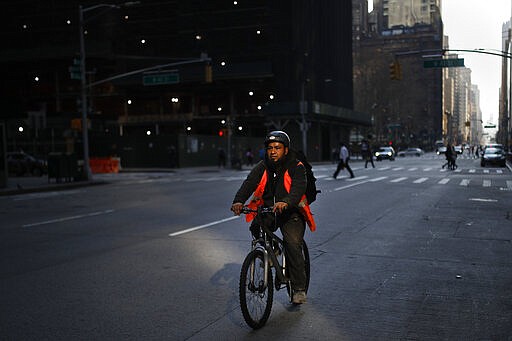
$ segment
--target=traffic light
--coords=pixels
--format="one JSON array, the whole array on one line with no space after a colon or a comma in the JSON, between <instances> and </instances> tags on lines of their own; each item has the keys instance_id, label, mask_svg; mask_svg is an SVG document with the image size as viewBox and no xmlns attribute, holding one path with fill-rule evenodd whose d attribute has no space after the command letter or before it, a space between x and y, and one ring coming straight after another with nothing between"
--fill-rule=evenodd
<instances>
[{"instance_id":1,"label":"traffic light","mask_svg":"<svg viewBox=\"0 0 512 341\"><path fill-rule=\"evenodd\" d=\"M218 130L218 136L221 137L226 136L227 134L227 128L222 128Z\"/></svg>"},{"instance_id":2,"label":"traffic light","mask_svg":"<svg viewBox=\"0 0 512 341\"><path fill-rule=\"evenodd\" d=\"M390 69L390 79L395 80L401 80L402 78L400 62L396 61L394 62L393 62L389 65Z\"/></svg>"},{"instance_id":3,"label":"traffic light","mask_svg":"<svg viewBox=\"0 0 512 341\"><path fill-rule=\"evenodd\" d=\"M208 83L212 83L212 67L209 63L205 65L205 82Z\"/></svg>"},{"instance_id":4,"label":"traffic light","mask_svg":"<svg viewBox=\"0 0 512 341\"><path fill-rule=\"evenodd\" d=\"M73 61L73 65L68 68L70 74L70 78L73 79L77 80L81 80L81 63L80 59L74 58Z\"/></svg>"}]
</instances>

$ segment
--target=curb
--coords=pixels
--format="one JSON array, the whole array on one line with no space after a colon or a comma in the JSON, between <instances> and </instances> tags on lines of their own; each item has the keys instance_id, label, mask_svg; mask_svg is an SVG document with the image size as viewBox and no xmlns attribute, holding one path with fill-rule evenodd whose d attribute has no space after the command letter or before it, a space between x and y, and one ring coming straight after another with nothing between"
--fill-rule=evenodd
<instances>
[{"instance_id":1,"label":"curb","mask_svg":"<svg viewBox=\"0 0 512 341\"><path fill-rule=\"evenodd\" d=\"M89 186L93 186L107 184L110 182L99 180L94 180L92 181L85 181L69 183L53 184L49 184L45 186L40 186L23 188L11 189L0 190L0 196L6 196L23 194L53 191L65 190Z\"/></svg>"}]
</instances>

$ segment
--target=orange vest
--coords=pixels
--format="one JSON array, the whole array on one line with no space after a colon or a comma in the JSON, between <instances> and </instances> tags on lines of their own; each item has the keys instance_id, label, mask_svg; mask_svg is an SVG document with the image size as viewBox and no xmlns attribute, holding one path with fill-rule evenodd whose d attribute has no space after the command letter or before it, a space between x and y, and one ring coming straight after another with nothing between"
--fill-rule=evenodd
<instances>
[{"instance_id":1,"label":"orange vest","mask_svg":"<svg viewBox=\"0 0 512 341\"><path fill-rule=\"evenodd\" d=\"M264 203L262 198L267 181L268 177L267 169L265 170L259 183L255 191L253 196L247 206L252 209L256 209ZM312 232L316 230L316 225L308 203L305 194L301 198L298 206L301 213L304 217L307 224ZM291 184L292 180L287 170L284 175L284 187L289 194L291 188ZM255 212L246 215L246 221L249 222L255 218L256 214ZM299 164L303 163L299 162Z\"/></svg>"}]
</instances>

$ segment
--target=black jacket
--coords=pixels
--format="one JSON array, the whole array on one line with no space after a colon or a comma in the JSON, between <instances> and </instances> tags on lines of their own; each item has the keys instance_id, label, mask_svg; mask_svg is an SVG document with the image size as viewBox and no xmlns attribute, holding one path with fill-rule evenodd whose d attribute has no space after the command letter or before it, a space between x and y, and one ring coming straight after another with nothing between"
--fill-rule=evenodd
<instances>
[{"instance_id":1,"label":"black jacket","mask_svg":"<svg viewBox=\"0 0 512 341\"><path fill-rule=\"evenodd\" d=\"M249 199L256 189L262 177L265 170L267 170L268 178L263 196L264 206L273 206L275 202L285 202L289 205L288 213L299 212L298 205L302 196L305 194L307 182L306 171L302 164L298 165L295 152L290 149L288 154L278 165L268 160L267 156L254 167L249 174L234 197L233 203L238 202L244 203ZM284 186L284 175L287 169L292 180L290 193L287 192Z\"/></svg>"}]
</instances>

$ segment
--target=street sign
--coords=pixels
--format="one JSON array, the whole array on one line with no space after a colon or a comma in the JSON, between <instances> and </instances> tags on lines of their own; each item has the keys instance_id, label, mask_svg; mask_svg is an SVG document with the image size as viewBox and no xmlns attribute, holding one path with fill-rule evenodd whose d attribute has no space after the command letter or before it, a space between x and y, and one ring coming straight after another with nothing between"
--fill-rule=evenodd
<instances>
[{"instance_id":1,"label":"street sign","mask_svg":"<svg viewBox=\"0 0 512 341\"><path fill-rule=\"evenodd\" d=\"M485 125L484 128L496 128L496 125L492 124L487 124L489 125Z\"/></svg>"},{"instance_id":2,"label":"street sign","mask_svg":"<svg viewBox=\"0 0 512 341\"><path fill-rule=\"evenodd\" d=\"M168 72L166 73L157 73L147 74L143 75L143 85L146 86L157 85L172 84L176 84L180 81L178 72Z\"/></svg>"},{"instance_id":3,"label":"street sign","mask_svg":"<svg viewBox=\"0 0 512 341\"><path fill-rule=\"evenodd\" d=\"M433 68L454 67L464 67L464 59L462 58L452 58L448 59L440 59L428 60L424 61L424 68Z\"/></svg>"}]
</instances>

